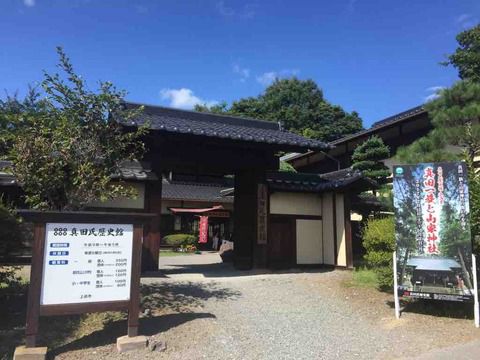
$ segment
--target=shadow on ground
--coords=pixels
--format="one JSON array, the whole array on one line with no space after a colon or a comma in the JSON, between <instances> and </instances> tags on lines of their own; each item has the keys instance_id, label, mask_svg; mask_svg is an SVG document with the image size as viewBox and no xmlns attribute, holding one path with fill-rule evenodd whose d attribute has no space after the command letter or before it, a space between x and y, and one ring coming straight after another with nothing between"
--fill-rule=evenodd
<instances>
[{"instance_id":1,"label":"shadow on ground","mask_svg":"<svg viewBox=\"0 0 480 360\"><path fill-rule=\"evenodd\" d=\"M149 309L153 311L156 309L169 309L175 311L188 311L195 308L202 307L204 302L209 299L224 300L234 300L239 297L242 293L228 288L222 287L215 283L199 283L188 282L176 283L154 282L156 283L142 284L141 289L142 298L141 303L142 310Z\"/></svg>"},{"instance_id":2,"label":"shadow on ground","mask_svg":"<svg viewBox=\"0 0 480 360\"><path fill-rule=\"evenodd\" d=\"M213 283L167 283L160 282L141 285L141 310L149 309L150 316L145 316L140 319L139 334L151 336L196 319L209 318L216 318L213 314L200 311L205 301L212 299L221 301L228 300L234 300L239 297L240 293ZM44 317L40 319L38 342L39 346L46 346L50 349L49 360L58 355L70 351L107 345L116 343L116 338L126 334L127 329L126 314L121 312L105 312L103 313L63 316ZM26 293L25 289L8 297L0 297L0 359L11 359L16 346L24 344L24 330L26 306Z\"/></svg>"},{"instance_id":3,"label":"shadow on ground","mask_svg":"<svg viewBox=\"0 0 480 360\"><path fill-rule=\"evenodd\" d=\"M53 359L60 354L71 351L108 345L115 344L117 338L125 335L127 328L127 320L119 320L108 324L101 330L92 333L79 339L73 341L65 345L49 351L47 359ZM208 313L177 313L145 318L140 319L140 334L150 336L167 331L172 328L196 319L215 318L214 314Z\"/></svg>"},{"instance_id":4,"label":"shadow on ground","mask_svg":"<svg viewBox=\"0 0 480 360\"><path fill-rule=\"evenodd\" d=\"M401 301L401 313L412 313L432 316L462 319L474 319L473 307L473 303L466 303L435 300L413 299L408 301ZM395 306L393 301L388 301L387 304L393 309Z\"/></svg>"},{"instance_id":5,"label":"shadow on ground","mask_svg":"<svg viewBox=\"0 0 480 360\"><path fill-rule=\"evenodd\" d=\"M241 270L235 269L232 263L210 263L206 264L176 264L160 265L160 269L157 271L150 271L142 274L142 278L167 278L172 275L189 274L200 274L207 278L217 278L236 277L268 274L272 275L279 274L306 273L318 273L334 271L334 267L311 267L287 269L263 269Z\"/></svg>"}]
</instances>

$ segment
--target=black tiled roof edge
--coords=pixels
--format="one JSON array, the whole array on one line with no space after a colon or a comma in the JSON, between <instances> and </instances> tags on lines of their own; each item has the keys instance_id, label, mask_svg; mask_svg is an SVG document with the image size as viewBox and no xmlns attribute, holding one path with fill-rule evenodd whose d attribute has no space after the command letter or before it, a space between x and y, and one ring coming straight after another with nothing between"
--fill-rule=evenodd
<instances>
[{"instance_id":1,"label":"black tiled roof edge","mask_svg":"<svg viewBox=\"0 0 480 360\"><path fill-rule=\"evenodd\" d=\"M223 203L233 203L233 197L229 196L222 196L221 192L228 188L215 184L204 184L184 182L169 182L163 179L162 188L162 199L164 200L197 201Z\"/></svg>"},{"instance_id":2,"label":"black tiled roof edge","mask_svg":"<svg viewBox=\"0 0 480 360\"><path fill-rule=\"evenodd\" d=\"M131 123L125 123L126 126L136 126L145 124L149 124L151 129L159 131L217 138L229 139L233 140L267 144L281 146L287 146L305 149L327 150L331 147L322 141L310 139L290 132L281 130L279 124L274 122L226 115L190 111L129 102L125 102L126 108L132 108L144 106L144 111L136 120Z\"/></svg>"},{"instance_id":3,"label":"black tiled roof edge","mask_svg":"<svg viewBox=\"0 0 480 360\"><path fill-rule=\"evenodd\" d=\"M356 133L336 140L330 143L335 146L349 140L369 133L382 128L408 119L412 117L422 113L427 113L422 104L420 105L400 113L376 122L368 129L363 130Z\"/></svg>"},{"instance_id":4,"label":"black tiled roof edge","mask_svg":"<svg viewBox=\"0 0 480 360\"><path fill-rule=\"evenodd\" d=\"M417 106L402 112L378 121L372 124L373 125L369 128L372 129L384 126L390 124L390 123L402 120L418 114L419 113L426 112L423 105L418 105L420 106Z\"/></svg>"},{"instance_id":5,"label":"black tiled roof edge","mask_svg":"<svg viewBox=\"0 0 480 360\"><path fill-rule=\"evenodd\" d=\"M384 119L378 121L374 123L370 128L362 130L358 132L341 138L333 141L328 144L333 148L347 141L364 135L378 130L398 122L404 121L412 117L426 112L422 104L407 110ZM286 160L287 162L308 156L312 154L316 153L316 151L310 151L296 155L293 155Z\"/></svg>"},{"instance_id":6,"label":"black tiled roof edge","mask_svg":"<svg viewBox=\"0 0 480 360\"><path fill-rule=\"evenodd\" d=\"M376 182L367 178L359 171L348 168L345 169L325 174L289 173L291 172L271 172L267 173L267 183L274 189L290 191L321 192L332 190L339 190L347 187L357 182L361 181L364 188L376 188L377 186Z\"/></svg>"}]
</instances>

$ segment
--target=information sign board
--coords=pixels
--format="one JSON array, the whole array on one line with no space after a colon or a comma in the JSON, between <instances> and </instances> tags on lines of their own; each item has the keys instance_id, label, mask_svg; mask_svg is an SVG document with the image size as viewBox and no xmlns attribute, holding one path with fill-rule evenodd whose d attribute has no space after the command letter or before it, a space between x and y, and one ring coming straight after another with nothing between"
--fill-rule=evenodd
<instances>
[{"instance_id":1,"label":"information sign board","mask_svg":"<svg viewBox=\"0 0 480 360\"><path fill-rule=\"evenodd\" d=\"M472 246L469 219L470 218L466 165L462 162L444 162L442 163L423 163L415 165L404 165L394 166L394 179L393 183L396 226L396 240L397 244L396 261L398 284L397 290L399 295L415 298L457 301L473 301L474 293L474 279L472 267Z\"/></svg>"},{"instance_id":2,"label":"information sign board","mask_svg":"<svg viewBox=\"0 0 480 360\"><path fill-rule=\"evenodd\" d=\"M129 224L62 223L46 223L46 231L44 253L43 272L40 305L46 305L114 301L128 301L130 297L130 291L132 260L133 225Z\"/></svg>"}]
</instances>

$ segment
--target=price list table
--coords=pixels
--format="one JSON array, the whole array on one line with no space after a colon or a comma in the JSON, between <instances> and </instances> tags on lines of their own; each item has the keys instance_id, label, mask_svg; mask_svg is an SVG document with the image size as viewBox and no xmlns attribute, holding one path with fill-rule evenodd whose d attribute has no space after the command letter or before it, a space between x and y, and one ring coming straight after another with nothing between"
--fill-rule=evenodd
<instances>
[{"instance_id":1,"label":"price list table","mask_svg":"<svg viewBox=\"0 0 480 360\"><path fill-rule=\"evenodd\" d=\"M122 301L129 300L132 262L133 230L133 225L127 224L83 224L47 223L45 241L43 271L43 278L41 290L41 305L47 305L77 303L111 301Z\"/></svg>"}]
</instances>

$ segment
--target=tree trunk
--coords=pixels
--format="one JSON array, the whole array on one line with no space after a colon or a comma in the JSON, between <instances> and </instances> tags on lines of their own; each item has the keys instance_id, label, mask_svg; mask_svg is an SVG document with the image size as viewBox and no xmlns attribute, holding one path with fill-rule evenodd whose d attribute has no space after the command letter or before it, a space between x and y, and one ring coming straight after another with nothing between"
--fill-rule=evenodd
<instances>
[{"instance_id":1,"label":"tree trunk","mask_svg":"<svg viewBox=\"0 0 480 360\"><path fill-rule=\"evenodd\" d=\"M466 267L461 249L460 250L460 247L457 248L462 268L462 271L465 279L465 283L471 293L472 287L473 289L472 284L470 279L470 275Z\"/></svg>"},{"instance_id":2,"label":"tree trunk","mask_svg":"<svg viewBox=\"0 0 480 360\"><path fill-rule=\"evenodd\" d=\"M406 267L408 259L410 249L407 248L405 252L405 255L403 261L400 277L400 285L403 285L403 281L406 269Z\"/></svg>"}]
</instances>

